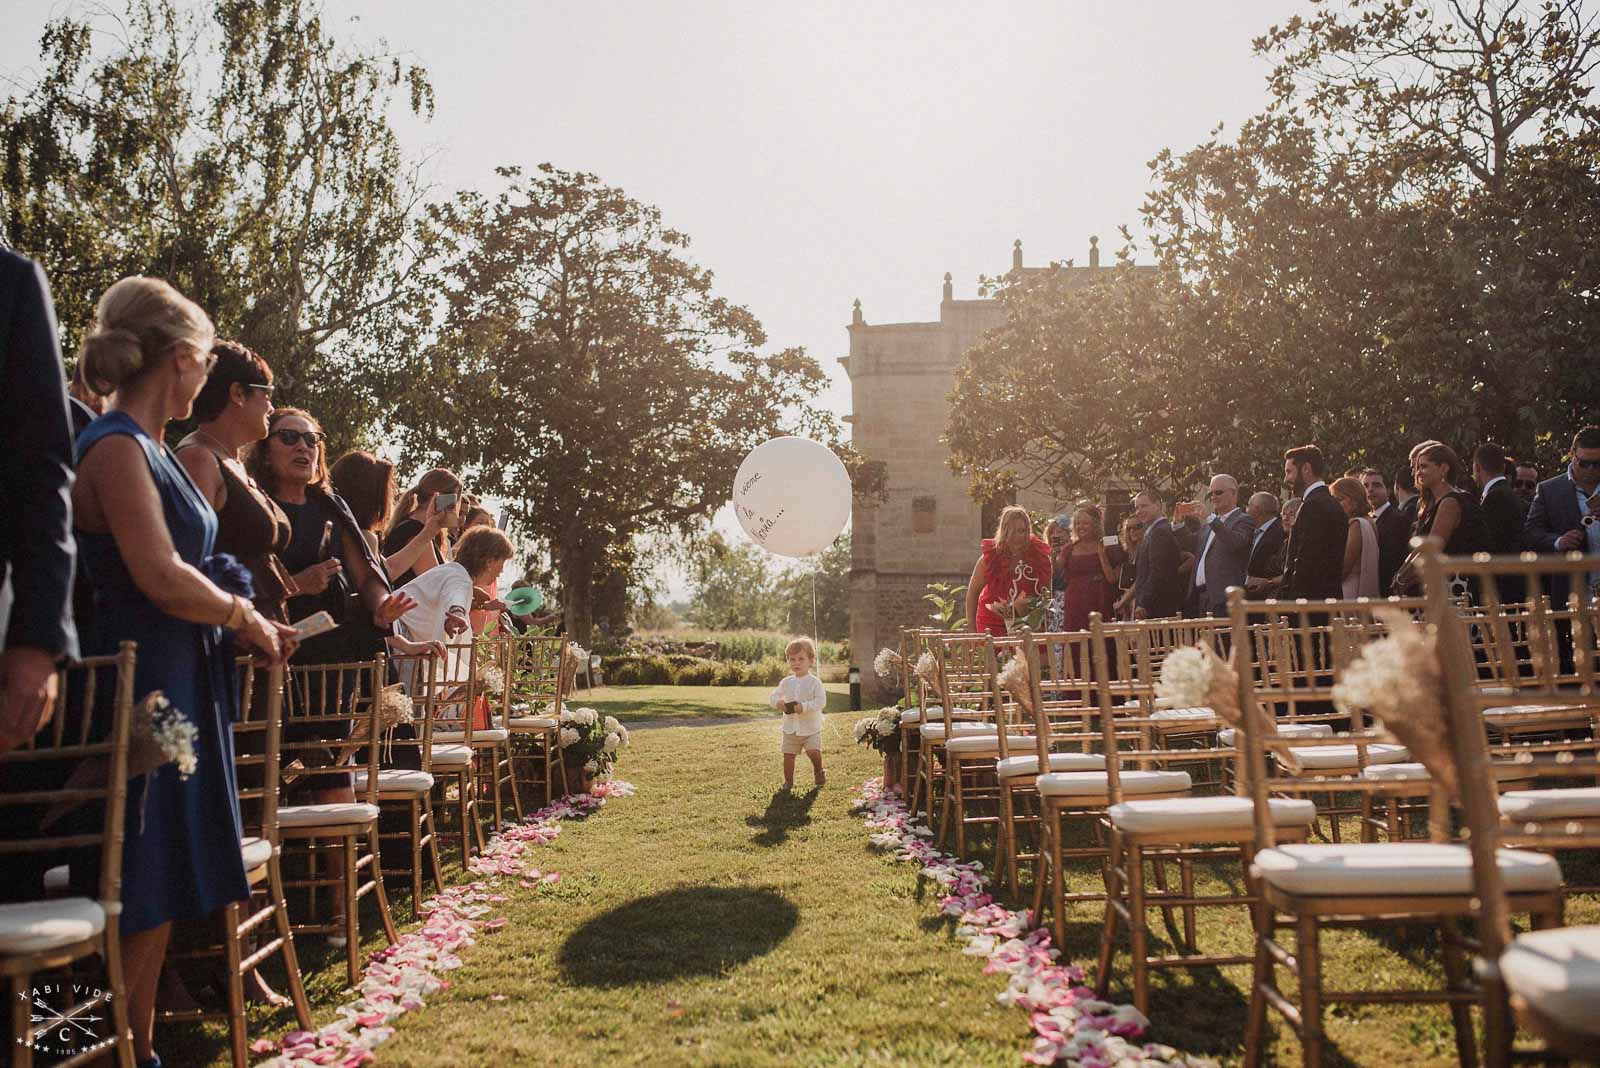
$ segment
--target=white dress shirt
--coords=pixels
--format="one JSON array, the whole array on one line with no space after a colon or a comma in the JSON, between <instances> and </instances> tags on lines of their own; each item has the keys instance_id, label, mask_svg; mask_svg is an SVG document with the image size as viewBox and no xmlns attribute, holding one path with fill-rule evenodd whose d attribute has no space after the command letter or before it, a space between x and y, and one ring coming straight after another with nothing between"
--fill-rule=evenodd
<instances>
[{"instance_id":1,"label":"white dress shirt","mask_svg":"<svg viewBox=\"0 0 1600 1068\"><path fill-rule=\"evenodd\" d=\"M787 702L797 702L800 710L795 713L784 713L782 731L786 734L794 734L806 737L821 732L824 725L823 710L826 704L827 695L822 682L816 674L810 673L804 676L789 675L782 679L769 697L769 703L777 709Z\"/></svg>"}]
</instances>

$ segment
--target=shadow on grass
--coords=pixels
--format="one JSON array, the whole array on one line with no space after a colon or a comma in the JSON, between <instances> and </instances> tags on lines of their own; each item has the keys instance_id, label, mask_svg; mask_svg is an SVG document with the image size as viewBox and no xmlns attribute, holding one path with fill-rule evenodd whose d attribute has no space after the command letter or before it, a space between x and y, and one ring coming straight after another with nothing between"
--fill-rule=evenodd
<instances>
[{"instance_id":1,"label":"shadow on grass","mask_svg":"<svg viewBox=\"0 0 1600 1068\"><path fill-rule=\"evenodd\" d=\"M766 888L688 886L640 898L595 917L571 934L556 955L563 977L578 985L604 988L659 983L683 977L717 975L771 951L791 934L798 920L798 910L782 893Z\"/></svg>"},{"instance_id":2,"label":"shadow on grass","mask_svg":"<svg viewBox=\"0 0 1600 1068\"><path fill-rule=\"evenodd\" d=\"M746 825L762 831L751 839L753 844L764 847L771 847L779 845L786 841L791 830L809 824L811 820L810 811L820 792L817 787L801 792L786 789L775 792L763 815L746 817Z\"/></svg>"}]
</instances>

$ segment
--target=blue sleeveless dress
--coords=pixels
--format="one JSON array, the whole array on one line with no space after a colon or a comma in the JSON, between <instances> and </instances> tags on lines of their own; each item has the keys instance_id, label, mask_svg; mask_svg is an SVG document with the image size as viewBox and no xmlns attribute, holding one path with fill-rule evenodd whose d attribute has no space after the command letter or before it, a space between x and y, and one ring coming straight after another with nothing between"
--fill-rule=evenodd
<instances>
[{"instance_id":1,"label":"blue sleeveless dress","mask_svg":"<svg viewBox=\"0 0 1600 1068\"><path fill-rule=\"evenodd\" d=\"M219 627L182 621L161 611L135 586L111 534L77 530L78 550L94 586L95 626L85 654L110 654L125 639L138 642L134 689L135 701L158 689L197 726L197 769L184 781L172 763L129 783L123 859L121 932L127 934L150 929L169 921L207 917L223 905L250 897L241 853L232 728L239 699L231 653L221 648ZM122 433L139 441L160 496L170 537L182 560L198 569L211 553L217 530L217 516L170 452L123 413L111 412L91 423L76 440L79 458L105 437Z\"/></svg>"}]
</instances>

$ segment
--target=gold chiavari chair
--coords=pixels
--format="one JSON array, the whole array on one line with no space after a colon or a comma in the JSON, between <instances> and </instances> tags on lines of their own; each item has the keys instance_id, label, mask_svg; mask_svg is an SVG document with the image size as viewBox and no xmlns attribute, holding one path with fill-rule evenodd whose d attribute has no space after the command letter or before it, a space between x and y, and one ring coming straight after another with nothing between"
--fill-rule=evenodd
<instances>
[{"instance_id":1,"label":"gold chiavari chair","mask_svg":"<svg viewBox=\"0 0 1600 1068\"><path fill-rule=\"evenodd\" d=\"M32 1068L36 1040L62 1025L57 1016L89 1022L97 1010L110 1010L110 1034L97 1026L73 1055L51 1063L64 1066L102 1062L109 1049L123 1068L134 1066L119 930L120 900L135 657L135 644L123 643L116 655L86 658L57 673L58 694L49 722L33 739L0 756L0 811L10 831L0 842L0 858L55 856L70 850L97 850L99 867L96 897L75 896L0 905L0 972L8 981L14 1066ZM105 981L62 986L75 992L70 1004L48 1005L41 1022L35 1023L34 976L98 956L105 966ZM35 831L34 816L57 806L98 808L99 819L80 824L77 819L59 835ZM97 738L95 707L100 694L111 691L108 733ZM69 777L71 770L92 760L104 773L82 783Z\"/></svg>"},{"instance_id":2,"label":"gold chiavari chair","mask_svg":"<svg viewBox=\"0 0 1600 1068\"><path fill-rule=\"evenodd\" d=\"M243 1068L249 1061L244 978L274 954L281 954L297 1025L306 1030L313 1025L298 963L285 896L278 825L278 791L285 670L281 667L255 671L247 658L236 664L241 691L239 719L234 723L235 761L242 834L241 851L252 894L250 901L230 903L218 911L220 945L187 952L169 952L168 961L222 957L225 970L226 1006L222 1009L163 1010L158 1015L163 1022L227 1019L234 1068Z\"/></svg>"},{"instance_id":3,"label":"gold chiavari chair","mask_svg":"<svg viewBox=\"0 0 1600 1068\"><path fill-rule=\"evenodd\" d=\"M923 704L920 700L917 706L903 709L899 720L900 742L900 790L908 806L914 808L916 801L914 785L918 780ZM913 670L920 643L921 628L906 628L901 631L899 642L901 692L907 699L920 691Z\"/></svg>"},{"instance_id":4,"label":"gold chiavari chair","mask_svg":"<svg viewBox=\"0 0 1600 1068\"><path fill-rule=\"evenodd\" d=\"M1041 680L1042 714L1060 730L1053 730L1046 771L1092 771L1104 769L1104 756L1092 750L1089 732L1092 727L1087 632L1034 634L1033 639L1042 650L1040 663L1049 666L1049 680ZM1020 746L1009 737L1000 740L1001 751L994 765L1000 800L1000 825L994 864L994 879L1007 875L1012 896L1019 894L1022 865L1038 863L1037 832L1040 805L1035 782L1041 767L1036 744L1030 734ZM1021 639L1009 637L992 641L994 663L998 667L1000 656L1021 658ZM1035 714L1025 683L1020 693L1012 693L1019 703L1023 723L1032 726ZM992 685L1000 692L998 673ZM1023 832L1031 834L1032 842L1024 841ZM1081 728L1081 734L1074 734L1073 727Z\"/></svg>"},{"instance_id":5,"label":"gold chiavari chair","mask_svg":"<svg viewBox=\"0 0 1600 1068\"><path fill-rule=\"evenodd\" d=\"M559 714L565 700L565 661L572 655L565 639L558 636L510 635L512 673L510 686L512 703L507 724L511 739L510 758L514 777L519 767L529 772L521 779L530 789L542 790L545 806L567 791L565 768L559 749ZM561 783L559 795L554 785L558 775Z\"/></svg>"},{"instance_id":6,"label":"gold chiavari chair","mask_svg":"<svg viewBox=\"0 0 1600 1068\"><path fill-rule=\"evenodd\" d=\"M380 759L385 766L378 769L378 802L380 809L380 843L395 843L407 853L409 863L403 867L380 868L384 876L410 877L412 914L420 916L424 893L424 861L430 865L436 890L443 890L442 870L438 853L437 824L432 798L438 780L433 772L433 705L438 697L436 681L439 668L438 657L425 653L391 657L403 683L397 685L413 709L410 730L392 730L383 740ZM353 785L358 795L364 793L368 776L364 770L353 773ZM389 831L382 828L386 817L393 827Z\"/></svg>"},{"instance_id":7,"label":"gold chiavari chair","mask_svg":"<svg viewBox=\"0 0 1600 1068\"><path fill-rule=\"evenodd\" d=\"M461 730L443 729L453 724L435 725L436 741L445 744L465 744L471 750L476 781L477 818L483 819L482 806L489 805L487 818L497 833L502 827L503 787L509 787L515 813L521 819L521 803L511 773L508 720L510 701L510 645L504 636L447 645L447 664L453 655L465 669L465 678L448 677L446 681L447 701L460 696L464 717ZM487 693L482 683L482 670L485 666L500 672L504 682L499 693ZM481 709L486 712L486 725L480 726L473 721Z\"/></svg>"},{"instance_id":8,"label":"gold chiavari chair","mask_svg":"<svg viewBox=\"0 0 1600 1068\"><path fill-rule=\"evenodd\" d=\"M1102 752L1103 766L1094 770L1053 770L1036 775L1033 782L1039 798L1039 854L1035 872L1033 906L1035 921L1040 923L1046 910L1052 915L1055 944L1065 943L1065 909L1070 903L1106 901L1104 868L1110 853L1102 831L1105 811L1111 802L1110 766L1121 758L1114 750ZM1026 628L1020 634L1034 713L1037 766L1049 769L1060 725L1052 722L1043 687L1039 646ZM1119 768L1119 785L1124 795L1150 798L1187 796L1192 786L1189 773L1148 768ZM1066 886L1066 863L1079 860L1092 862L1100 869L1101 885L1093 891L1069 891ZM1090 844L1070 846L1065 845L1069 823L1077 827ZM1101 726L1102 717L1097 710L1092 722L1119 737L1119 725L1114 722ZM1083 661L1092 673L1092 654L1082 642ZM1080 744L1088 736L1081 732L1067 736Z\"/></svg>"},{"instance_id":9,"label":"gold chiavari chair","mask_svg":"<svg viewBox=\"0 0 1600 1068\"><path fill-rule=\"evenodd\" d=\"M1501 761L1489 745L1492 718L1484 713L1499 698L1474 685L1474 660L1466 623L1450 608L1446 579L1453 574L1479 578L1482 589L1491 590L1497 577L1518 576L1528 581L1562 574L1578 585L1586 582L1592 556L1444 558L1431 538L1422 549L1423 575L1436 634L1451 752L1472 859L1474 889L1481 903L1477 972L1482 989L1486 1065L1497 1068L1513 1062L1513 1042L1518 1025L1540 1038L1551 1053L1587 1062L1600 1039L1600 926L1562 927L1560 910L1537 918L1536 930L1516 935L1511 922L1517 907L1514 890L1498 860L1510 843L1545 849L1600 847L1600 807L1574 807L1570 794L1546 806L1520 804L1510 808L1493 787L1495 765ZM1557 709L1593 707L1600 698L1600 674L1596 662L1596 601L1571 594L1562 629L1551 625L1534 639L1548 657L1560 660L1559 642L1569 642L1570 672L1554 672L1541 665L1533 672L1545 685L1519 685L1521 697L1552 709L1552 722L1561 722ZM1595 780L1600 764L1591 748L1521 755L1547 775Z\"/></svg>"},{"instance_id":10,"label":"gold chiavari chair","mask_svg":"<svg viewBox=\"0 0 1600 1068\"><path fill-rule=\"evenodd\" d=\"M1248 872L1257 813L1240 776L1234 776L1236 792L1231 795L1124 799L1122 763L1160 766L1228 756L1226 749L1194 748L1194 738L1182 732L1176 745L1156 725L1163 721L1119 722L1113 707L1113 649L1125 642L1137 649L1150 647L1146 621L1106 625L1098 612L1090 617L1090 650L1103 751L1118 757L1106 763L1109 803L1105 816L1111 839L1106 870L1107 898L1096 986L1101 998L1108 992L1121 930L1129 931L1134 1006L1147 1013L1151 969L1178 967L1190 968L1252 963L1252 956L1203 954L1196 945L1195 910L1200 907L1229 907L1244 910L1255 903ZM1267 809L1281 840L1304 841L1318 814L1311 800L1270 798ZM1198 861L1237 861L1244 877L1245 892L1200 896L1196 892L1192 866ZM1183 909L1184 927L1173 955L1155 955L1151 953L1148 911L1151 906ZM1180 889L1174 893L1165 887L1164 866L1172 860L1179 865ZM1145 863L1153 863L1158 885L1153 891L1146 886ZM1225 722L1215 709L1204 707L1214 721ZM1202 642L1215 635L1197 632L1196 639ZM1118 743L1128 737L1132 748Z\"/></svg>"},{"instance_id":11,"label":"gold chiavari chair","mask_svg":"<svg viewBox=\"0 0 1600 1068\"><path fill-rule=\"evenodd\" d=\"M945 783L938 825L939 841L945 841L953 827L957 854L965 857L967 828L999 824L999 791L995 778L996 762L1007 755L1005 746L1009 740L1025 748L1032 740L1006 720L993 651L993 637L985 635L935 635L930 643L935 655L935 669L942 700L942 719L924 728L943 728L933 736L940 743L935 753ZM967 716L958 720L955 702L959 699Z\"/></svg>"},{"instance_id":12,"label":"gold chiavari chair","mask_svg":"<svg viewBox=\"0 0 1600 1068\"><path fill-rule=\"evenodd\" d=\"M447 647L445 656L435 664L431 699L426 710L433 721L430 750L430 771L435 779L435 812L442 814L453 811L460 847L459 859L464 871L469 871L472 855L483 850L485 844L479 817L479 796L472 744L473 718L469 713L477 688L472 674L473 662L463 645ZM454 802L449 796L454 788Z\"/></svg>"},{"instance_id":13,"label":"gold chiavari chair","mask_svg":"<svg viewBox=\"0 0 1600 1068\"><path fill-rule=\"evenodd\" d=\"M1274 797L1301 792L1284 755L1293 748L1328 744L1320 739L1289 738L1275 732L1274 705L1326 697L1365 642L1383 635L1378 627L1341 627L1336 621L1348 602L1247 602L1238 588L1229 593L1234 646L1249 648L1251 626L1264 621L1281 632L1280 637L1310 653L1315 670L1299 674L1304 689L1284 691L1272 676L1240 670L1238 682L1242 770L1255 810L1255 838L1251 874L1259 898L1254 908L1255 943L1245 1065L1263 1064L1267 1011L1277 1011L1301 1040L1303 1065L1322 1065L1328 1053L1323 1011L1327 1004L1445 1003L1450 1006L1458 1053L1465 1064L1474 1063L1470 984L1460 921L1475 912L1472 863L1467 847L1450 840L1443 820L1434 820L1429 842L1280 843L1269 805ZM1321 934L1329 926L1375 928L1395 924L1434 925L1440 930L1444 985L1433 989L1323 989ZM1511 890L1512 908L1542 918L1560 915L1560 871L1550 858L1526 851L1502 850L1495 858ZM1313 788L1361 793L1383 788L1359 775L1320 777ZM1278 988L1278 969L1286 970L1298 983L1298 1003ZM1335 741L1354 748L1383 737L1376 732L1360 732ZM1293 948L1279 943L1278 932L1294 931Z\"/></svg>"},{"instance_id":14,"label":"gold chiavari chair","mask_svg":"<svg viewBox=\"0 0 1600 1068\"><path fill-rule=\"evenodd\" d=\"M360 979L360 900L370 895L376 900L381 924L390 945L398 942L379 866L379 758L382 741L376 697L385 679L385 663L382 656L372 661L337 664L291 665L288 674L280 751L282 767L278 819L282 845L306 860L306 878L286 881L285 886L308 891L310 922L292 925L296 933L320 933L344 939L348 980L352 986ZM326 886L338 893L342 905L329 920L320 919L316 892ZM356 771L365 771L364 786L354 792L350 779ZM353 791L354 800L329 800ZM329 873L319 870L329 857Z\"/></svg>"},{"instance_id":15,"label":"gold chiavari chair","mask_svg":"<svg viewBox=\"0 0 1600 1068\"><path fill-rule=\"evenodd\" d=\"M926 651L936 666L932 679L917 677L920 711L918 768L912 806L913 812L923 814L932 824L935 811L944 812L944 796L947 785L944 773L943 753L947 734L992 729L984 720L984 713L980 710L956 706L960 693L947 695L939 689L938 663L940 656L934 642L960 638L979 641L983 635L926 630L918 632L918 658ZM970 681L962 681L962 686L971 686Z\"/></svg>"}]
</instances>

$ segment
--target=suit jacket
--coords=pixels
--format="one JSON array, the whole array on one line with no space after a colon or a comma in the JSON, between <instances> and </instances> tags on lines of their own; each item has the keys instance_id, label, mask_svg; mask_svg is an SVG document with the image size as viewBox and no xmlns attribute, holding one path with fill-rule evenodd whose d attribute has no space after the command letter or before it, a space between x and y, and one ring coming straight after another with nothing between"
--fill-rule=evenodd
<instances>
[{"instance_id":1,"label":"suit jacket","mask_svg":"<svg viewBox=\"0 0 1600 1068\"><path fill-rule=\"evenodd\" d=\"M1397 506L1414 530L1420 506L1420 495L1414 494L1403 505Z\"/></svg>"},{"instance_id":2,"label":"suit jacket","mask_svg":"<svg viewBox=\"0 0 1600 1068\"><path fill-rule=\"evenodd\" d=\"M1137 552L1134 591L1134 606L1143 609L1148 618L1176 616L1181 612L1184 595L1183 583L1178 571L1180 554L1176 538L1170 522L1163 516L1148 528Z\"/></svg>"},{"instance_id":3,"label":"suit jacket","mask_svg":"<svg viewBox=\"0 0 1600 1068\"><path fill-rule=\"evenodd\" d=\"M1489 551L1495 554L1512 554L1522 551L1524 515L1522 506L1509 481L1503 479L1494 483L1482 497L1480 510L1488 530ZM1502 603L1515 603L1524 600L1526 585L1520 576L1502 576L1496 581Z\"/></svg>"},{"instance_id":4,"label":"suit jacket","mask_svg":"<svg viewBox=\"0 0 1600 1068\"><path fill-rule=\"evenodd\" d=\"M1374 522L1379 550L1379 569L1378 574L1380 595L1387 597L1390 593L1394 577L1409 554L1414 525L1414 517L1409 517L1405 511L1391 503Z\"/></svg>"},{"instance_id":5,"label":"suit jacket","mask_svg":"<svg viewBox=\"0 0 1600 1068\"><path fill-rule=\"evenodd\" d=\"M0 496L5 501L0 526L0 576L9 574L14 599L5 634L6 647L30 646L57 656L78 656L77 635L70 614L75 548L71 532L70 492L73 480L74 453L56 321L45 275L32 261L0 247L0 424L6 428L7 447L0 451Z\"/></svg>"},{"instance_id":6,"label":"suit jacket","mask_svg":"<svg viewBox=\"0 0 1600 1068\"><path fill-rule=\"evenodd\" d=\"M1190 579L1190 595L1196 615L1207 614L1220 617L1227 614L1227 589L1244 584L1256 526L1244 509L1237 509L1224 521L1215 516L1210 517L1202 527L1196 551L1195 577L1199 575L1200 563L1203 558L1206 583L1202 602L1195 578Z\"/></svg>"},{"instance_id":7,"label":"suit jacket","mask_svg":"<svg viewBox=\"0 0 1600 1068\"><path fill-rule=\"evenodd\" d=\"M1568 472L1539 483L1525 520L1523 530L1523 547L1527 550L1543 553L1558 553L1555 543L1567 530L1582 530L1582 515L1576 498L1580 491ZM1552 576L1546 579L1546 591L1554 606L1565 607L1569 585L1567 576Z\"/></svg>"},{"instance_id":8,"label":"suit jacket","mask_svg":"<svg viewBox=\"0 0 1600 1068\"><path fill-rule=\"evenodd\" d=\"M1349 518L1324 484L1316 488L1304 498L1288 543L1281 596L1286 599L1321 599L1342 597L1342 573Z\"/></svg>"},{"instance_id":9,"label":"suit jacket","mask_svg":"<svg viewBox=\"0 0 1600 1068\"><path fill-rule=\"evenodd\" d=\"M1246 577L1265 578L1275 578L1283 574L1284 552L1288 536L1280 519L1274 517L1256 529L1246 568Z\"/></svg>"}]
</instances>

